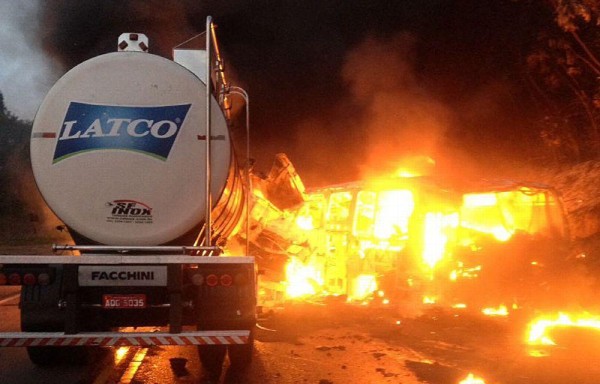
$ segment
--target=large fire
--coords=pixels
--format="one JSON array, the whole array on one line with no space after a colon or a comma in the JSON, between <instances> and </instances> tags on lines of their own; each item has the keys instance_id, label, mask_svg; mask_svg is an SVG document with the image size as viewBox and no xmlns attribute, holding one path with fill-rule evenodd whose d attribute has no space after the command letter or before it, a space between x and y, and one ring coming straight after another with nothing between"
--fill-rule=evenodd
<instances>
[{"instance_id":1,"label":"large fire","mask_svg":"<svg viewBox=\"0 0 600 384\"><path fill-rule=\"evenodd\" d=\"M270 204L264 194L254 192L261 202L253 207L252 216L260 225L256 227L262 230L255 244L270 246L262 249L272 254L273 244L278 244L278 253L287 257L283 283L286 298L293 299L317 295L333 295L347 297L348 301L364 302L370 298L377 299L378 292L386 292L385 302L390 303L397 290L413 290L422 297L425 304L451 305L457 302L468 304L468 299L456 295L456 287L476 281L489 272L487 264L498 265L496 258L517 258L531 256L501 252L502 245L539 235L564 234L562 212L551 189L524 186L519 183L478 186L466 191L439 186L434 180L403 169L402 174L410 177L381 178L320 188L302 193L305 203L286 209L279 209ZM508 316L506 306L481 308L486 316ZM500 302L512 299L495 297L493 301Z\"/></svg>"},{"instance_id":2,"label":"large fire","mask_svg":"<svg viewBox=\"0 0 600 384\"><path fill-rule=\"evenodd\" d=\"M552 331L558 328L581 328L596 331L600 331L600 316L586 313L575 314L561 313L556 314L541 316L530 323L528 327L527 338L526 340L529 345L546 346L554 346L556 344L551 335Z\"/></svg>"},{"instance_id":3,"label":"large fire","mask_svg":"<svg viewBox=\"0 0 600 384\"><path fill-rule=\"evenodd\" d=\"M286 267L287 284L286 289L286 294L288 298L298 298L315 295L321 290L319 288L323 285L323 279L320 272L316 267L309 265L305 265L296 258L291 258Z\"/></svg>"},{"instance_id":4,"label":"large fire","mask_svg":"<svg viewBox=\"0 0 600 384\"><path fill-rule=\"evenodd\" d=\"M448 215L438 212L429 212L425 214L424 227L423 251L422 255L423 261L429 268L433 270L437 264L441 261L446 254L447 250L447 244L449 240L449 233L456 229L459 223L459 218L458 213L453 213Z\"/></svg>"}]
</instances>

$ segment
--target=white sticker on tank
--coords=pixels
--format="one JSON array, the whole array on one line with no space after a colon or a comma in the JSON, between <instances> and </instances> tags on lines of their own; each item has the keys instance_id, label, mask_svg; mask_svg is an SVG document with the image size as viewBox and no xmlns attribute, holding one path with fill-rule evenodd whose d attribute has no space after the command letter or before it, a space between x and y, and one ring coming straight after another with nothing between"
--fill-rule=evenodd
<instances>
[{"instance_id":1,"label":"white sticker on tank","mask_svg":"<svg viewBox=\"0 0 600 384\"><path fill-rule=\"evenodd\" d=\"M167 266L80 266L78 276L79 286L167 286Z\"/></svg>"}]
</instances>

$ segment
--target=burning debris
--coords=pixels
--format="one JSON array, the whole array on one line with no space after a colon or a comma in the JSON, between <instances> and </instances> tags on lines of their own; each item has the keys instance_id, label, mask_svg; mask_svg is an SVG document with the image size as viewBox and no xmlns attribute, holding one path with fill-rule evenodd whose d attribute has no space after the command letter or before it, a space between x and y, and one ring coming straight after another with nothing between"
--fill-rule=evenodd
<instances>
[{"instance_id":1,"label":"burning debris","mask_svg":"<svg viewBox=\"0 0 600 384\"><path fill-rule=\"evenodd\" d=\"M255 203L251 213L254 229L252 242L263 261L263 268L272 269L270 276L278 276L276 283L282 299L320 298L335 296L354 303L377 303L382 305L407 303L471 308L488 316L506 316L527 300L527 288L539 283L540 270L560 257L561 244L567 241L566 223L558 195L552 188L543 185L513 182L480 183L466 187L443 185L431 176L381 178L306 190L285 156L280 154L268 177L255 179ZM296 196L294 203L278 207L270 202L279 190L287 196ZM276 169L291 169L286 178L272 177L283 174Z\"/></svg>"}]
</instances>

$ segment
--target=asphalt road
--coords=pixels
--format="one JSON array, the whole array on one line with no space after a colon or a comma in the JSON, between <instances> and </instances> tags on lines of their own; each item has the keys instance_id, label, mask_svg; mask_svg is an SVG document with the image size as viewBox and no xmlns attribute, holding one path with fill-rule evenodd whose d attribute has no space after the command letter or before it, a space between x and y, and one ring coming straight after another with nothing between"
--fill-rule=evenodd
<instances>
[{"instance_id":1,"label":"asphalt road","mask_svg":"<svg viewBox=\"0 0 600 384\"><path fill-rule=\"evenodd\" d=\"M453 310L429 309L422 314L411 318L405 317L392 307L378 308L331 302L326 304L301 303L288 306L260 323L263 328L258 331L253 364L246 372L235 372L228 369L228 362L219 383L275 384L308 383L322 384L349 383L457 384L472 372L489 384L526 384L600 383L600 338L598 334L570 332L568 337L562 336L563 345L544 350L533 350L523 343L527 315L516 314L506 318L492 318ZM163 347L141 348L132 347L95 352L91 363L81 366L64 366L42 369L31 364L22 348L0 348L0 383L29 383L208 383L193 347ZM0 291L0 330L5 331L18 329L18 308L15 288Z\"/></svg>"}]
</instances>

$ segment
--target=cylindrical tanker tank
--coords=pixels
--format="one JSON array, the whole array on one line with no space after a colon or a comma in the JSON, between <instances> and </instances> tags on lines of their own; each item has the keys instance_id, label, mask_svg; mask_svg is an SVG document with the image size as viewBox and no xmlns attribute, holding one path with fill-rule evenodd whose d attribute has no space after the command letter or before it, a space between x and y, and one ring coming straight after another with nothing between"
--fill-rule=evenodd
<instances>
[{"instance_id":1,"label":"cylindrical tanker tank","mask_svg":"<svg viewBox=\"0 0 600 384\"><path fill-rule=\"evenodd\" d=\"M168 59L142 52L116 52L95 57L76 66L59 79L42 102L34 121L31 140L31 163L38 188L49 207L68 226L78 244L130 245L134 246L170 244L193 245L198 237L206 215L206 90L204 82L182 66ZM211 181L213 237L227 237L238 228L243 217L243 185L233 151L228 124L217 102L213 100L211 110Z\"/></svg>"}]
</instances>

